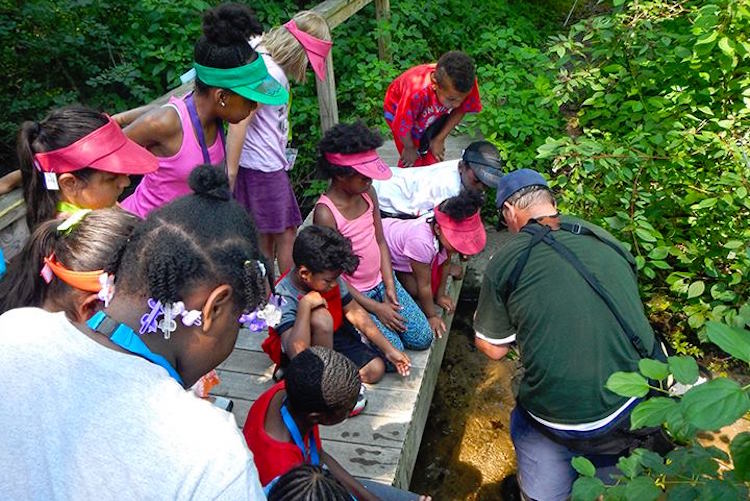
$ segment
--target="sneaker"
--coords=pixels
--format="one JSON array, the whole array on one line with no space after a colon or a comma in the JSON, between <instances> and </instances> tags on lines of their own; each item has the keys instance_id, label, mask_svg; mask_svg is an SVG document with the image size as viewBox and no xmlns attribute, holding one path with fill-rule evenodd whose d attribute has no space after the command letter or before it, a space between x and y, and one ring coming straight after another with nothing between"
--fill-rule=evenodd
<instances>
[{"instance_id":1,"label":"sneaker","mask_svg":"<svg viewBox=\"0 0 750 501\"><path fill-rule=\"evenodd\" d=\"M365 386L361 385L359 394L355 405L351 412L350 411L349 417L354 417L358 415L363 411L367 404L367 399L365 393Z\"/></svg>"}]
</instances>

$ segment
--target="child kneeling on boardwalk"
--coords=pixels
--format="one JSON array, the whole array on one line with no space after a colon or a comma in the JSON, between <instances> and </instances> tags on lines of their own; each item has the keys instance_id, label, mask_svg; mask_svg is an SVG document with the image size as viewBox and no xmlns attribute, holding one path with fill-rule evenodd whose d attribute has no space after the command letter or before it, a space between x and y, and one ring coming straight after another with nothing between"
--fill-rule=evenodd
<instances>
[{"instance_id":1,"label":"child kneeling on boardwalk","mask_svg":"<svg viewBox=\"0 0 750 501\"><path fill-rule=\"evenodd\" d=\"M250 409L243 429L243 433L252 452L262 485L267 492L272 489L277 479L301 463L327 467L333 475L357 500L417 500L428 501L429 497L419 496L388 486L368 481L358 481L333 458L322 449L318 425L332 426L343 422L354 407L357 400L361 382L355 366L344 356L327 348L314 346L297 354L288 365L284 381L278 383L260 396Z\"/></svg>"},{"instance_id":2,"label":"child kneeling on boardwalk","mask_svg":"<svg viewBox=\"0 0 750 501\"><path fill-rule=\"evenodd\" d=\"M359 370L359 375L365 383L375 383L382 378L385 368L381 355L393 364L401 375L409 375L410 361L408 356L394 347L377 328L367 313L353 298L340 276L342 272L351 272L357 267L358 261L349 241L333 229L317 226L310 226L301 230L293 245L294 268L281 278L274 291L281 297L282 314L278 325L269 331L269 337L262 346L276 364L284 365L284 358L291 359L310 346L317 345L335 349L351 360ZM371 342L374 347L363 343L359 331Z\"/></svg>"}]
</instances>

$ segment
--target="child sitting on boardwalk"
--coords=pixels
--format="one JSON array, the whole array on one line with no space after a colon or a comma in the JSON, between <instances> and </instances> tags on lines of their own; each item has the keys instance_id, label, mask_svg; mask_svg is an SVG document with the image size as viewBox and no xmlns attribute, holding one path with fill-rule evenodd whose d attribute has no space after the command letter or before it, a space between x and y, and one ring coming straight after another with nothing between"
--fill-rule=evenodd
<instances>
[{"instance_id":1,"label":"child sitting on boardwalk","mask_svg":"<svg viewBox=\"0 0 750 501\"><path fill-rule=\"evenodd\" d=\"M410 367L409 358L390 343L377 328L367 313L353 298L340 276L342 272L351 272L357 267L358 259L352 251L351 243L334 230L319 226L311 226L301 230L293 246L294 268L280 280L275 289L276 294L282 297L282 315L278 325L271 332L263 347L277 364L283 360L279 348L289 360L313 344L335 349L349 358L359 370L359 376L365 383L375 383L382 378L385 368L381 354L396 367L400 374L407 375ZM358 329L377 349L362 343Z\"/></svg>"},{"instance_id":2,"label":"child sitting on boardwalk","mask_svg":"<svg viewBox=\"0 0 750 501\"><path fill-rule=\"evenodd\" d=\"M393 274L389 252L383 234L376 193L372 187L373 178L386 179L391 175L389 167L377 156L376 148L382 145L382 139L378 133L368 128L361 122L351 124L339 124L327 131L319 144L320 153L319 168L331 181L329 188L319 199L314 210L314 223L336 229L351 241L354 252L360 259L355 271L344 276L355 300L369 312L376 325L397 349L425 350L429 347L433 338L432 332L425 316L411 297L398 282Z\"/></svg>"},{"instance_id":3,"label":"child sitting on boardwalk","mask_svg":"<svg viewBox=\"0 0 750 501\"><path fill-rule=\"evenodd\" d=\"M390 251L393 265L397 276L407 291L417 299L431 326L436 335L440 336L445 332L446 328L433 302L451 312L455 306L450 297L445 294L445 287L448 274L446 268L450 263L450 253L457 252L465 256L477 254L484 248L486 241L486 233L479 214L483 201L481 193L470 189L435 206L433 216L426 216L416 219L403 219L387 218L383 220L384 235ZM443 266L440 283L433 283L432 270L433 265Z\"/></svg>"},{"instance_id":4,"label":"child sitting on boardwalk","mask_svg":"<svg viewBox=\"0 0 750 501\"><path fill-rule=\"evenodd\" d=\"M357 480L334 459L323 450L317 425L332 426L342 422L349 414L356 402L361 382L355 367L347 358L336 352L320 346L314 346L299 353L289 364L284 381L278 383L260 396L250 409L242 431L252 452L261 483L267 493L274 485L274 481L300 464L324 465L345 488L360 501L383 499L423 500L430 499L409 494L398 489L373 482Z\"/></svg>"},{"instance_id":5,"label":"child sitting on boardwalk","mask_svg":"<svg viewBox=\"0 0 750 501\"><path fill-rule=\"evenodd\" d=\"M395 143L400 155L399 167L425 166L444 160L444 141L452 130L462 119L466 113L481 111L482 107L475 75L474 63L468 55L459 51L449 51L441 56L437 63L418 65L404 72L389 85L384 99L384 113L385 119L392 131Z\"/></svg>"}]
</instances>

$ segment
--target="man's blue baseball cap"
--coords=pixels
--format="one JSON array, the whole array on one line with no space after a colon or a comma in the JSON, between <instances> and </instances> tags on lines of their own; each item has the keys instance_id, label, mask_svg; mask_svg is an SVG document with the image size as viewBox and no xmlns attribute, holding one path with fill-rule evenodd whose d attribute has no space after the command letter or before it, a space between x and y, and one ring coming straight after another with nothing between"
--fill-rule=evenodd
<instances>
[{"instance_id":1,"label":"man's blue baseball cap","mask_svg":"<svg viewBox=\"0 0 750 501\"><path fill-rule=\"evenodd\" d=\"M496 207L501 208L507 200L516 192L524 188L532 186L543 186L548 188L548 184L542 175L531 169L520 169L504 175L499 181L497 186Z\"/></svg>"}]
</instances>

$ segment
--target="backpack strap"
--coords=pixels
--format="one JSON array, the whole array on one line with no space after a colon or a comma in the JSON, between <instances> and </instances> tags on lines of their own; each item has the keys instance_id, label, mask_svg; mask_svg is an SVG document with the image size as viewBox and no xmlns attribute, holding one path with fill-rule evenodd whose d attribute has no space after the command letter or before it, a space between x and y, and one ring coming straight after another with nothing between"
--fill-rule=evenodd
<instances>
[{"instance_id":1,"label":"backpack strap","mask_svg":"<svg viewBox=\"0 0 750 501\"><path fill-rule=\"evenodd\" d=\"M560 222L560 229L571 233L580 235L591 236L597 239L604 244L611 248L627 261L636 275L637 275L637 267L632 255L625 251L621 245L608 239L604 238L597 233L579 223L574 223Z\"/></svg>"}]
</instances>

